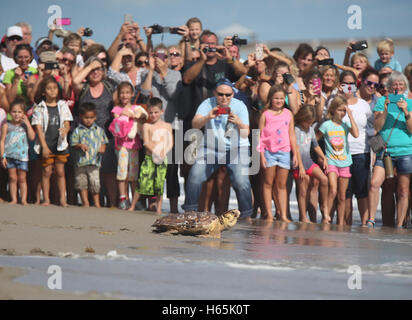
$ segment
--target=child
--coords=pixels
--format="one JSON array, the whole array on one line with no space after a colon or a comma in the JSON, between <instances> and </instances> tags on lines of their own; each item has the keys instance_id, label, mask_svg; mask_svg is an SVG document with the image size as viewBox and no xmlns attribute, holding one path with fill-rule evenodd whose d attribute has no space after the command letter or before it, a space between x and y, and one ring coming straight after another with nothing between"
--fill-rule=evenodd
<instances>
[{"instance_id":1,"label":"child","mask_svg":"<svg viewBox=\"0 0 412 320\"><path fill-rule=\"evenodd\" d=\"M11 119L10 121L5 123L1 128L0 153L2 166L8 169L9 177L9 188L11 199L10 204L16 204L18 201L18 186L20 190L20 196L22 205L27 205L27 190L26 173L28 170L28 148L29 150L28 139L33 140L35 139L35 133L25 113L25 102L24 98L18 97L11 105L10 111Z\"/></svg>"},{"instance_id":2,"label":"child","mask_svg":"<svg viewBox=\"0 0 412 320\"><path fill-rule=\"evenodd\" d=\"M148 104L149 122L143 125L143 140L146 152L145 157L140 169L139 182L139 186L133 196L132 204L129 211L133 211L136 204L139 199L140 195L156 195L156 201L157 213L161 214L163 192L167 169L167 160L166 156L173 146L173 141L172 128L170 124L163 121L161 117L163 113L162 101L158 98L151 98Z\"/></svg>"},{"instance_id":3,"label":"child","mask_svg":"<svg viewBox=\"0 0 412 320\"><path fill-rule=\"evenodd\" d=\"M311 157L311 147L315 151L322 166L323 170L327 170L327 166L328 166L326 158L318 144L312 124L314 123L316 119L314 106L310 105L303 105L295 116L295 131L297 144L299 148L299 158L298 156L299 167L293 170L293 174L297 184L298 194L299 218L300 222L309 222L306 216L307 204L309 194L307 193L310 180L312 178L319 180L320 184L321 206L321 212L323 217L322 222L328 224L330 220L327 201L328 195L328 179L322 171L318 164L314 163Z\"/></svg>"},{"instance_id":4,"label":"child","mask_svg":"<svg viewBox=\"0 0 412 320\"><path fill-rule=\"evenodd\" d=\"M123 210L129 209L128 192L128 180L131 184L132 190L135 190L137 184L139 165L139 150L142 146L138 133L140 130L138 126L138 119L147 117L147 113L142 106L131 105L131 100L134 93L134 87L128 82L121 82L117 89L120 104L112 109L114 119L109 128L115 138L115 147L118 160L117 173L118 188L120 197L119 208Z\"/></svg>"},{"instance_id":5,"label":"child","mask_svg":"<svg viewBox=\"0 0 412 320\"><path fill-rule=\"evenodd\" d=\"M74 159L75 188L80 191L83 207L89 207L88 191L91 192L95 207L100 208L100 198L99 200L100 184L99 169L101 165L101 161L102 155L105 151L108 140L104 130L95 123L96 117L96 106L91 103L84 103L79 106L79 119L81 123L76 127L71 136L72 155Z\"/></svg>"},{"instance_id":6,"label":"child","mask_svg":"<svg viewBox=\"0 0 412 320\"><path fill-rule=\"evenodd\" d=\"M380 59L376 60L375 63L375 69L378 71L385 67L388 67L396 71L402 72L402 68L399 62L393 57L394 55L394 44L392 39L387 38L379 42L377 46L377 51L380 58Z\"/></svg>"},{"instance_id":7,"label":"child","mask_svg":"<svg viewBox=\"0 0 412 320\"><path fill-rule=\"evenodd\" d=\"M42 155L42 185L44 200L43 205L50 205L50 178L53 172L53 166L57 177L57 183L60 196L60 205L67 207L66 194L66 184L64 166L69 155L68 148L67 135L70 129L70 123L73 119L69 108L67 104L64 100L59 100L59 93L58 84L54 77L50 76L43 79L39 86L35 107L33 113L32 123L37 134L37 140L34 149L36 153Z\"/></svg>"},{"instance_id":8,"label":"child","mask_svg":"<svg viewBox=\"0 0 412 320\"><path fill-rule=\"evenodd\" d=\"M349 132L356 138L360 135L351 111L348 107L347 101L343 96L338 96L331 102L327 116L328 120L321 125L317 134L318 141L323 137L325 144L326 153L328 164L328 168L327 172L329 184L328 207L331 211L336 195L338 195L338 202L337 207L338 217L337 221L338 225L344 225L345 217L345 206L346 192L351 175L350 168L352 160L347 141L347 137ZM346 123L342 120L347 113L351 123Z\"/></svg>"},{"instance_id":9,"label":"child","mask_svg":"<svg viewBox=\"0 0 412 320\"><path fill-rule=\"evenodd\" d=\"M267 102L259 121L260 137L258 150L261 154L261 164L263 168L264 183L263 188L264 215L266 219L273 220L272 211L272 192L273 186L275 183L277 206L280 211L280 219L285 222L291 222L287 217L287 203L288 205L286 184L290 166L290 152L293 151L293 166L297 167L297 149L293 118L291 113L288 109L284 108L286 93L281 85L275 85L269 90Z\"/></svg>"},{"instance_id":10,"label":"child","mask_svg":"<svg viewBox=\"0 0 412 320\"><path fill-rule=\"evenodd\" d=\"M76 65L79 67L83 67L84 63L83 58L81 54L82 50L82 44L83 42L81 36L76 33L72 33L65 37L63 41L63 46L73 50L75 52L76 56Z\"/></svg>"},{"instance_id":11,"label":"child","mask_svg":"<svg viewBox=\"0 0 412 320\"><path fill-rule=\"evenodd\" d=\"M186 22L185 31L183 38L179 43L180 49L182 56L183 64L186 61L193 61L192 52L200 48L200 38L202 31L202 25L201 21L197 18L193 17Z\"/></svg>"},{"instance_id":12,"label":"child","mask_svg":"<svg viewBox=\"0 0 412 320\"><path fill-rule=\"evenodd\" d=\"M8 175L7 170L3 169L0 165L0 203L3 203L5 198L7 198L7 187L8 183L7 178ZM7 119L7 115L5 109L2 109L7 107L6 111L7 110L9 109L9 105L7 101L7 106L3 107L0 99L0 106L1 104L0 111L0 140L1 138L1 130L2 126L6 123ZM0 86L0 97L2 97L2 93L4 93L4 97L5 97L5 93L4 89ZM0 68L1 70L1 65Z\"/></svg>"}]
</instances>

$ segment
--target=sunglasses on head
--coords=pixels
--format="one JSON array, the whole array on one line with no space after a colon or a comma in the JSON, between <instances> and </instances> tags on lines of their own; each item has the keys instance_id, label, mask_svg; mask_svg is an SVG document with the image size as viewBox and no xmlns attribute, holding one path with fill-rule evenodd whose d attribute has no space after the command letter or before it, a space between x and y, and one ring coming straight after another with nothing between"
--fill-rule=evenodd
<instances>
[{"instance_id":1,"label":"sunglasses on head","mask_svg":"<svg viewBox=\"0 0 412 320\"><path fill-rule=\"evenodd\" d=\"M379 89L381 88L381 84L374 82L373 81L365 80L364 82L368 87L372 88Z\"/></svg>"},{"instance_id":2,"label":"sunglasses on head","mask_svg":"<svg viewBox=\"0 0 412 320\"><path fill-rule=\"evenodd\" d=\"M221 97L226 96L224 97L228 97L232 96L232 93L225 93L217 92L217 95Z\"/></svg>"},{"instance_id":3,"label":"sunglasses on head","mask_svg":"<svg viewBox=\"0 0 412 320\"><path fill-rule=\"evenodd\" d=\"M179 57L180 55L180 53L176 52L171 52L173 53L169 53L169 56Z\"/></svg>"}]
</instances>

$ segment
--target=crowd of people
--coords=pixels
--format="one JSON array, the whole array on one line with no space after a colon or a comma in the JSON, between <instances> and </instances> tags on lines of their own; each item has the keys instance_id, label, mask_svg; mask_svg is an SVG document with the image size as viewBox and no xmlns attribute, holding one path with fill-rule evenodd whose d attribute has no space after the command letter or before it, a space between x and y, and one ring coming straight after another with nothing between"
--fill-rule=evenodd
<instances>
[{"instance_id":1,"label":"crowd of people","mask_svg":"<svg viewBox=\"0 0 412 320\"><path fill-rule=\"evenodd\" d=\"M318 206L325 224L333 223L335 216L337 225L352 225L352 197L356 197L362 226L374 227L381 189L382 225L400 228L407 226L411 213L412 135L412 91L412 62L403 69L395 57L394 42L385 38L376 46L379 58L373 65L357 43L349 42L342 65L335 63L327 47L313 48L307 43L300 44L292 57L278 48L270 48L260 43L243 61L239 54L238 38L228 35L220 44L214 31L204 30L199 18L190 18L185 25L169 29L181 39L176 45L153 44L153 34L159 33L159 26L140 28L136 22L125 21L108 49L85 36L84 27L72 33L57 25L50 28L48 36L40 37L32 48L31 27L26 21L9 26L1 42L0 93L0 201L12 204L72 205L117 207L123 210L150 210L161 213L165 183L171 213L179 213L178 198L183 191L185 196L183 210L214 211L219 215L227 210L231 186L236 194L241 217L291 222L289 199L294 181L299 210L299 221L316 223ZM255 152L259 155L259 170L252 173L250 155ZM202 134L183 138L178 132L189 133L194 131ZM184 150L184 161L176 159L177 149ZM54 35L63 37L62 48L54 42ZM180 190L179 175L184 178L184 190ZM258 141L254 141L253 130L259 130Z\"/></svg>"}]
</instances>

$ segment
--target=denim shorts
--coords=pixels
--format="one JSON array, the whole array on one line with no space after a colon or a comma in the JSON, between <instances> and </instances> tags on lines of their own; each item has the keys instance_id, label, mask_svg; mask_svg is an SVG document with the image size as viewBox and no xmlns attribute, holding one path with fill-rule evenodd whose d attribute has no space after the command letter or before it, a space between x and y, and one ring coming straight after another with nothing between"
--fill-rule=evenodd
<instances>
[{"instance_id":1,"label":"denim shorts","mask_svg":"<svg viewBox=\"0 0 412 320\"><path fill-rule=\"evenodd\" d=\"M346 199L352 198L353 194L359 199L368 197L368 190L370 167L370 153L360 154L352 155L352 164L350 167L350 171L352 176L349 182L346 194Z\"/></svg>"},{"instance_id":2,"label":"denim shorts","mask_svg":"<svg viewBox=\"0 0 412 320\"><path fill-rule=\"evenodd\" d=\"M397 173L400 174L411 174L412 172L412 155L404 155L406 156L402 156L392 157L392 159L393 167L397 169ZM375 166L379 166L384 168L384 165L382 157L382 153L380 153L376 155L376 159Z\"/></svg>"},{"instance_id":3,"label":"denim shorts","mask_svg":"<svg viewBox=\"0 0 412 320\"><path fill-rule=\"evenodd\" d=\"M15 168L19 170L28 171L28 161L21 161L16 159L8 158L7 159L7 169L10 169Z\"/></svg>"},{"instance_id":4,"label":"denim shorts","mask_svg":"<svg viewBox=\"0 0 412 320\"><path fill-rule=\"evenodd\" d=\"M290 152L285 152L279 151L274 153L267 150L265 150L264 153L265 158L267 163L266 166L267 168L275 166L278 166L285 169L290 169L290 162L291 164L290 156Z\"/></svg>"}]
</instances>

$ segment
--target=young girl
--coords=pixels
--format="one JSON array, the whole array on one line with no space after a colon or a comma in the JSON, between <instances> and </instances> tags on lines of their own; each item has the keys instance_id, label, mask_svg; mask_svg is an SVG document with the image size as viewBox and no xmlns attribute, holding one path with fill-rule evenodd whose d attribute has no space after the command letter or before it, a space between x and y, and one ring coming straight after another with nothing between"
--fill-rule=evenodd
<instances>
[{"instance_id":1,"label":"young girl","mask_svg":"<svg viewBox=\"0 0 412 320\"><path fill-rule=\"evenodd\" d=\"M44 201L43 205L50 205L50 178L53 172L53 167L57 178L57 183L60 199L60 205L67 206L66 195L66 184L64 167L69 155L68 146L67 135L70 129L70 123L73 119L69 108L65 100L59 100L59 93L58 84L54 77L50 76L43 79L40 84L33 113L32 123L37 134L37 140L34 149L37 153L42 155L42 185Z\"/></svg>"},{"instance_id":2,"label":"young girl","mask_svg":"<svg viewBox=\"0 0 412 320\"><path fill-rule=\"evenodd\" d=\"M306 216L307 204L309 193L307 192L311 178L317 179L320 184L319 188L321 197L321 203L322 223L328 224L330 220L327 201L328 195L328 179L322 171L318 164L314 163L310 153L312 147L318 156L318 159L322 167L322 169L326 171L328 166L326 158L317 142L314 130L311 125L316 121L315 110L312 105L303 105L295 116L295 132L297 144L299 148L299 158L298 156L299 167L293 170L293 174L297 184L298 194L299 218L300 222L309 222ZM316 222L316 215L314 221L311 222Z\"/></svg>"},{"instance_id":3,"label":"young girl","mask_svg":"<svg viewBox=\"0 0 412 320\"><path fill-rule=\"evenodd\" d=\"M287 217L287 192L286 183L290 167L290 152L293 151L293 165L295 168L298 164L297 159L297 149L293 118L291 113L288 109L284 108L286 94L282 86L278 85L274 85L269 92L266 106L259 120L259 128L261 133L259 143L258 150L261 154L261 164L263 171L264 182L263 187L264 217L269 220L273 220L272 211L272 193L273 185L275 184L277 206L280 212L280 220L287 222L291 222Z\"/></svg>"},{"instance_id":4,"label":"young girl","mask_svg":"<svg viewBox=\"0 0 412 320\"><path fill-rule=\"evenodd\" d=\"M142 106L131 105L131 100L134 93L134 87L128 82L123 82L117 87L118 97L120 104L112 109L114 119L109 128L115 138L115 143L116 153L118 160L117 174L118 188L120 197L119 208L123 210L129 209L128 194L128 187L127 180L131 183L132 190L136 190L139 166L138 151L142 146L139 136L140 130L138 124L138 120L143 119L147 117L147 113Z\"/></svg>"},{"instance_id":5,"label":"young girl","mask_svg":"<svg viewBox=\"0 0 412 320\"><path fill-rule=\"evenodd\" d=\"M28 139L33 140L35 137L35 133L25 113L25 102L24 98L17 98L11 105L10 112L11 120L3 125L1 129L0 151L1 159L1 163L3 167L8 169L9 179L9 188L11 199L10 204L16 204L18 201L18 188L19 186L21 202L23 205L27 205L27 190L26 173L28 170Z\"/></svg>"},{"instance_id":6,"label":"young girl","mask_svg":"<svg viewBox=\"0 0 412 320\"><path fill-rule=\"evenodd\" d=\"M179 28L184 29L183 38L179 44L180 50L182 54L183 61L192 61L192 50L200 48L200 36L202 32L202 23L198 18L194 17L188 20L185 26Z\"/></svg>"},{"instance_id":7,"label":"young girl","mask_svg":"<svg viewBox=\"0 0 412 320\"><path fill-rule=\"evenodd\" d=\"M351 175L350 168L352 161L347 140L349 131L353 137L357 138L359 134L358 128L354 119L351 111L348 107L348 102L343 96L337 96L331 103L327 116L328 120L321 125L317 134L318 141L323 137L325 144L326 154L328 162L328 168L327 172L329 183L328 208L331 209L336 196L338 194L338 202L337 207L338 217L337 221L338 225L344 225L345 217L345 206L346 192ZM343 122L343 119L347 113L351 123Z\"/></svg>"}]
</instances>

